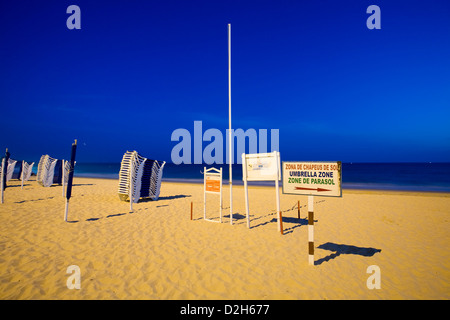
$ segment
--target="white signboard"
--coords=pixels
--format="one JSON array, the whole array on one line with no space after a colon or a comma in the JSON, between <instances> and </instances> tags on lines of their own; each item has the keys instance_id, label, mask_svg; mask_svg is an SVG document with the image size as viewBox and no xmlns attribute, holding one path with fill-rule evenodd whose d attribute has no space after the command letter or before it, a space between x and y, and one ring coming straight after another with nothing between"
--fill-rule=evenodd
<instances>
[{"instance_id":1,"label":"white signboard","mask_svg":"<svg viewBox=\"0 0 450 320\"><path fill-rule=\"evenodd\" d=\"M269 181L280 180L281 176L279 162L279 153L275 152L270 153L248 154L245 155L245 168L246 176L243 176L243 180L252 181Z\"/></svg>"},{"instance_id":2,"label":"white signboard","mask_svg":"<svg viewBox=\"0 0 450 320\"><path fill-rule=\"evenodd\" d=\"M280 162L280 153L276 151L270 153L248 154L242 154L242 160L243 176L245 195L246 209L247 223L247 227L250 228L249 210L248 191L247 181L275 181L276 200L278 217L278 229L283 235L282 222L282 218L280 209L279 188L279 181L281 177Z\"/></svg>"},{"instance_id":3,"label":"white signboard","mask_svg":"<svg viewBox=\"0 0 450 320\"><path fill-rule=\"evenodd\" d=\"M342 197L342 168L340 160L333 162L282 162L283 182L283 193L291 194Z\"/></svg>"}]
</instances>

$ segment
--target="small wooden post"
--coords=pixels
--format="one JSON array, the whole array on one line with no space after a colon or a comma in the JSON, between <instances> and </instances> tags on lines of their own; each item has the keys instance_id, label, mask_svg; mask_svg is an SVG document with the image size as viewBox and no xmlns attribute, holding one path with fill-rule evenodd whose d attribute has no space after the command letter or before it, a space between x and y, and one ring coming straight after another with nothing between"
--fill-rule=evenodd
<instances>
[{"instance_id":1,"label":"small wooden post","mask_svg":"<svg viewBox=\"0 0 450 320\"><path fill-rule=\"evenodd\" d=\"M281 211L277 212L279 213L279 218L278 216L279 222L281 235L285 234L283 232L282 216L282 215Z\"/></svg>"},{"instance_id":2,"label":"small wooden post","mask_svg":"<svg viewBox=\"0 0 450 320\"><path fill-rule=\"evenodd\" d=\"M300 219L300 201L298 201L298 219Z\"/></svg>"},{"instance_id":3,"label":"small wooden post","mask_svg":"<svg viewBox=\"0 0 450 320\"><path fill-rule=\"evenodd\" d=\"M276 188L276 197L278 216L278 228L282 235L283 235L282 217L282 216L280 208L279 190L279 185L278 178L275 182Z\"/></svg>"},{"instance_id":4,"label":"small wooden post","mask_svg":"<svg viewBox=\"0 0 450 320\"><path fill-rule=\"evenodd\" d=\"M191 200L191 215L190 219L193 220L193 203Z\"/></svg>"}]
</instances>

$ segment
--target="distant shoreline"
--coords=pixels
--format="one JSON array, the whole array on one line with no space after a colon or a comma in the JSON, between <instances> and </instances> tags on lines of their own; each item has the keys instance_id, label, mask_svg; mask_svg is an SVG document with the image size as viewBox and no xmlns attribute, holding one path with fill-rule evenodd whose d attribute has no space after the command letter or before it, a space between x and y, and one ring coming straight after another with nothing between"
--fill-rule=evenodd
<instances>
[{"instance_id":1,"label":"distant shoreline","mask_svg":"<svg viewBox=\"0 0 450 320\"><path fill-rule=\"evenodd\" d=\"M404 186L370 183L365 184L363 183L344 183L342 185L342 190L362 190L385 191L412 192L450 193L448 188L436 186L437 187ZM75 175L76 178L99 179L113 180L118 179L118 173L115 177L113 174L95 174L81 173ZM203 184L203 179L174 178L163 178L161 182L194 184ZM274 182L263 182L259 181L257 182L248 182L249 186L271 187L275 186ZM239 186L243 186L243 180L233 180L233 185ZM229 179L224 179L223 183L226 187L229 183ZM280 188L282 188L281 181L280 182Z\"/></svg>"}]
</instances>

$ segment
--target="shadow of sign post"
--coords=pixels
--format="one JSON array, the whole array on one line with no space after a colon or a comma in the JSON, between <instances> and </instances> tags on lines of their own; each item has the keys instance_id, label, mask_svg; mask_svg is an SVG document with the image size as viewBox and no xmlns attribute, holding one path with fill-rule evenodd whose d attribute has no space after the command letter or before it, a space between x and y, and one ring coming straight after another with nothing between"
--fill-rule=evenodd
<instances>
[{"instance_id":1,"label":"shadow of sign post","mask_svg":"<svg viewBox=\"0 0 450 320\"><path fill-rule=\"evenodd\" d=\"M360 247L351 245L337 244L328 242L316 247L320 249L332 251L333 253L325 257L315 261L315 265L319 265L324 262L331 260L342 254L353 254L368 257L370 257L379 252L381 252L381 249L372 248L368 247Z\"/></svg>"}]
</instances>

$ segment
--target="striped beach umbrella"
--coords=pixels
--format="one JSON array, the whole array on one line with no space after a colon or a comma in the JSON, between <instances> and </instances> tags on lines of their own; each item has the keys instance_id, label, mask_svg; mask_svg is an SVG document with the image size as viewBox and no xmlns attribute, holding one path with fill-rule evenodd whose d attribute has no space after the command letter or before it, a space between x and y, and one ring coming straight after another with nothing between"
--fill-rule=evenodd
<instances>
[{"instance_id":1,"label":"striped beach umbrella","mask_svg":"<svg viewBox=\"0 0 450 320\"><path fill-rule=\"evenodd\" d=\"M6 164L2 166L3 176L2 175L3 181L3 190L6 189L7 185L6 183L7 181L7 174L8 164L10 156L10 153L8 152L8 148L6 148L5 157L4 156L5 163Z\"/></svg>"}]
</instances>

